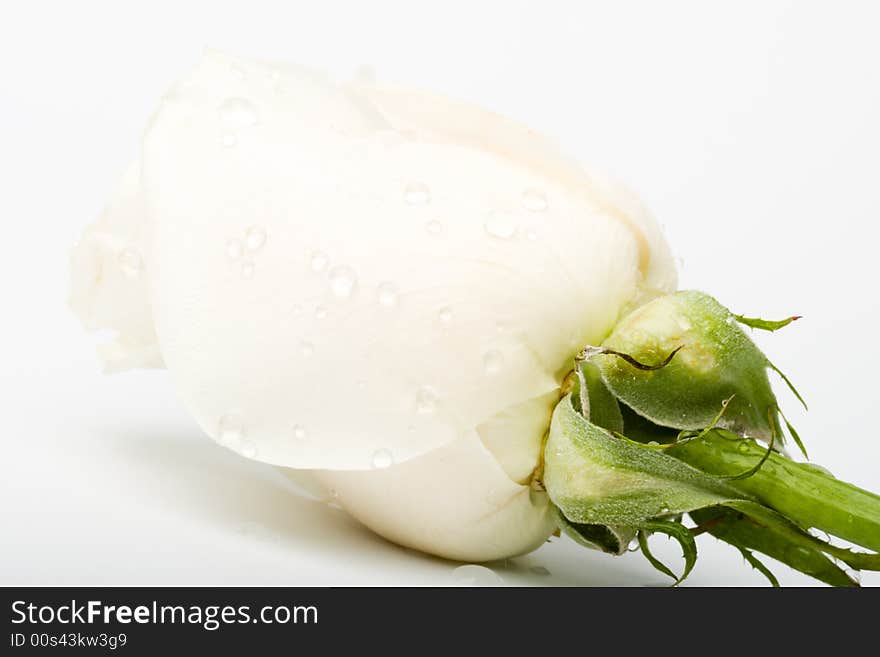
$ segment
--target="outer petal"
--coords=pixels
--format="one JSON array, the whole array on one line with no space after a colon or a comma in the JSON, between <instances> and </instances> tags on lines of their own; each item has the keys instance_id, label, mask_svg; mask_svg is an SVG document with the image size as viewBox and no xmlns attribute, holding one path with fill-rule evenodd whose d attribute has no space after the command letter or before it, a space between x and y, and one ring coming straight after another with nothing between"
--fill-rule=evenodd
<instances>
[{"instance_id":1,"label":"outer petal","mask_svg":"<svg viewBox=\"0 0 880 657\"><path fill-rule=\"evenodd\" d=\"M669 270L666 251L652 252L652 237L572 164L534 134L483 111L409 92L382 93L331 83L306 72L210 56L166 98L144 140L144 178L152 229L151 294L162 353L183 400L209 434L260 460L298 468L369 469L376 450L388 450L399 463L456 440L474 437L474 429L509 409L554 391L580 345L600 340L652 272Z\"/></svg>"},{"instance_id":2,"label":"outer petal","mask_svg":"<svg viewBox=\"0 0 880 657\"><path fill-rule=\"evenodd\" d=\"M108 373L136 367L162 367L149 302L145 253L146 242L145 221L140 185L140 166L136 161L125 173L116 192L99 220L87 229L71 253L71 289L70 306L88 329L108 329L116 332L116 339L100 346L99 351Z\"/></svg>"},{"instance_id":3,"label":"outer petal","mask_svg":"<svg viewBox=\"0 0 880 657\"><path fill-rule=\"evenodd\" d=\"M555 528L548 497L513 482L473 435L401 464L379 471L329 471L317 473L317 477L346 510L374 531L396 543L447 558L465 561L488 561L528 552L540 546Z\"/></svg>"}]
</instances>

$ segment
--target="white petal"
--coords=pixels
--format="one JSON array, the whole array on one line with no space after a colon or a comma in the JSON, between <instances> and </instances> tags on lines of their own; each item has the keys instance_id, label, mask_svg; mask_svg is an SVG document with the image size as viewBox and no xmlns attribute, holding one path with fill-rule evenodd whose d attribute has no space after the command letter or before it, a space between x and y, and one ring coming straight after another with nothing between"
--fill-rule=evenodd
<instances>
[{"instance_id":1,"label":"white petal","mask_svg":"<svg viewBox=\"0 0 880 657\"><path fill-rule=\"evenodd\" d=\"M435 451L402 464L371 472L339 471L316 473L316 477L331 491L331 497L369 528L396 543L447 558L465 561L487 561L526 553L540 546L555 528L547 495L513 483L475 436L469 436Z\"/></svg>"},{"instance_id":2,"label":"white petal","mask_svg":"<svg viewBox=\"0 0 880 657\"><path fill-rule=\"evenodd\" d=\"M305 468L368 469L375 450L388 450L398 464L456 440L476 438L475 428L531 399L553 394L581 345L598 342L643 286L671 286L669 255L652 222L626 208L543 139L491 113L416 92L336 85L310 73L210 56L173 90L155 116L144 142L144 185L151 227L151 296L161 350L181 397L208 433L220 440L223 418L234 417L242 428L232 445L248 456L282 465ZM511 471L523 472L531 456L501 459ZM530 424L519 444L538 444ZM262 236L253 252L246 246L252 230ZM293 426L307 427L306 438L295 438Z\"/></svg>"}]
</instances>

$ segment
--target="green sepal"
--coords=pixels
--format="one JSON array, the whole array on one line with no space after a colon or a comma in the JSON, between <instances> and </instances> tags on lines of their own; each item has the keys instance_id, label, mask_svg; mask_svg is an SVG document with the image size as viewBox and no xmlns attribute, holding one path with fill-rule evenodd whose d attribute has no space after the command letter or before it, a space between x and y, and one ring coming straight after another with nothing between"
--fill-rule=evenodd
<instances>
[{"instance_id":1,"label":"green sepal","mask_svg":"<svg viewBox=\"0 0 880 657\"><path fill-rule=\"evenodd\" d=\"M637 531L630 527L597 525L571 522L563 515L559 509L554 507L554 511L558 527L568 536L581 546L616 555L622 554L626 552L631 541L636 537Z\"/></svg>"},{"instance_id":2,"label":"green sepal","mask_svg":"<svg viewBox=\"0 0 880 657\"><path fill-rule=\"evenodd\" d=\"M675 580L673 586L680 584L690 573L697 561L697 549L694 537L690 530L680 523L671 521L648 521L641 525L638 535L639 545L643 554L655 569L666 574ZM676 540L680 544L685 561L685 568L680 576L676 576L668 567L653 556L649 549L647 535L651 533L662 533Z\"/></svg>"},{"instance_id":3,"label":"green sepal","mask_svg":"<svg viewBox=\"0 0 880 657\"><path fill-rule=\"evenodd\" d=\"M799 535L796 543L792 543L790 539L766 524L762 524L736 510L720 508L710 508L691 512L691 518L709 534L739 549L748 562L767 577L777 587L778 583L767 567L755 558L751 551L757 551L827 584L834 586L850 587L857 585L849 576L810 541L803 541Z\"/></svg>"},{"instance_id":4,"label":"green sepal","mask_svg":"<svg viewBox=\"0 0 880 657\"><path fill-rule=\"evenodd\" d=\"M750 550L740 547L738 549L744 559L748 563L756 570L766 577L772 587L779 588L780 584L778 580L769 568L762 563Z\"/></svg>"},{"instance_id":5,"label":"green sepal","mask_svg":"<svg viewBox=\"0 0 880 657\"><path fill-rule=\"evenodd\" d=\"M793 322L801 318L801 316L793 316L780 320L767 320L759 318L752 318L736 314L734 316L737 322L752 328L773 332L787 326Z\"/></svg>"},{"instance_id":6,"label":"green sepal","mask_svg":"<svg viewBox=\"0 0 880 657\"><path fill-rule=\"evenodd\" d=\"M617 399L613 396L603 380L598 367L592 363L584 361L578 363L577 378L578 384L573 392L572 398L575 408L587 419L593 424L613 432L622 432L624 425L620 407Z\"/></svg>"},{"instance_id":7,"label":"green sepal","mask_svg":"<svg viewBox=\"0 0 880 657\"><path fill-rule=\"evenodd\" d=\"M668 364L659 369L647 370L638 368L617 355L594 350L589 357L599 368L608 387L619 400L655 424L681 430L699 430L709 425L723 400L734 397L720 422L721 427L768 441L778 426L778 405L766 371L775 368L738 324L734 315L709 295L696 291L682 291L657 298L633 311L622 319L602 344L603 348L626 354L637 361L645 363L661 363L676 349L681 349Z\"/></svg>"},{"instance_id":8,"label":"green sepal","mask_svg":"<svg viewBox=\"0 0 880 657\"><path fill-rule=\"evenodd\" d=\"M612 433L585 420L575 409L569 394L559 402L554 411L544 454L544 486L552 501L570 522L609 526L640 526L649 520L684 513L697 508L725 503L730 500L750 498L724 482L658 450L648 449L643 445L616 437Z\"/></svg>"}]
</instances>

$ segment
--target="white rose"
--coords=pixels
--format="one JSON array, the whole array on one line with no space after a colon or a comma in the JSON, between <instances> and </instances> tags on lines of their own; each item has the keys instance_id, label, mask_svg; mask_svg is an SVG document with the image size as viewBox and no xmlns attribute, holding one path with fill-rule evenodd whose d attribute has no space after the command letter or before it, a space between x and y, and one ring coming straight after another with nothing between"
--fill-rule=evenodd
<instances>
[{"instance_id":1,"label":"white rose","mask_svg":"<svg viewBox=\"0 0 880 657\"><path fill-rule=\"evenodd\" d=\"M451 558L479 561L509 556L537 548L554 529L547 497L529 486L561 382L581 346L600 343L626 307L676 286L674 266L660 231L636 199L618 185L584 171L548 140L496 114L423 92L369 82L339 83L296 67L247 61L210 53L166 95L145 132L140 153L103 217L87 231L72 255L73 308L88 327L116 329L119 338L100 349L108 371L165 365L183 402L209 436L246 456L308 474L356 518L395 542Z\"/></svg>"}]
</instances>

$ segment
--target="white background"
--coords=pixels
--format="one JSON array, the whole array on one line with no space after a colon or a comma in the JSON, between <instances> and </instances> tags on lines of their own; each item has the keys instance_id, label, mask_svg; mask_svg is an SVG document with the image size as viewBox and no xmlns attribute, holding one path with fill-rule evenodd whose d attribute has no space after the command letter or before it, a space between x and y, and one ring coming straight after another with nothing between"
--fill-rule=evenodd
<instances>
[{"instance_id":1,"label":"white background","mask_svg":"<svg viewBox=\"0 0 880 657\"><path fill-rule=\"evenodd\" d=\"M804 320L759 341L798 384L812 406L804 415L784 391L782 397L816 461L859 486L880 490L880 434L875 423L880 359L876 338L880 310L875 289L880 191L880 44L876 31L880 15L874 2L435 2L307 2L103 2L9 3L0 26L0 210L4 235L0 260L2 307L0 531L0 584L444 584L456 565L397 548L375 537L338 511L294 496L270 467L243 460L204 437L173 396L164 371L101 376L93 344L66 309L68 250L84 226L96 217L123 167L136 151L139 132L166 87L197 60L205 45L247 56L284 59L349 76L364 64L374 67L380 79L414 84L486 105L553 136L583 162L609 170L638 189L665 227L682 265L682 286L705 288L738 312L774 317L798 312ZM528 556L495 566L510 584L650 584L664 582L636 553L615 559L556 541ZM734 550L706 539L691 584L764 584ZM811 580L778 566L783 584L809 584ZM674 560L674 548L660 539L657 552ZM880 584L878 575L864 575L863 584Z\"/></svg>"}]
</instances>

